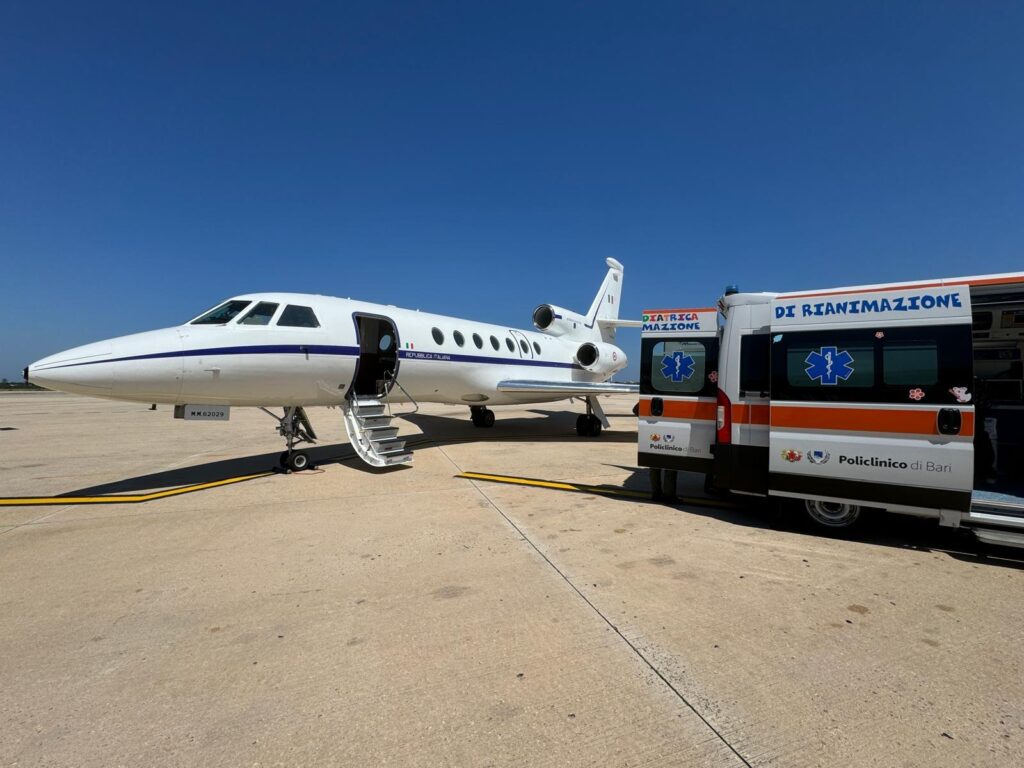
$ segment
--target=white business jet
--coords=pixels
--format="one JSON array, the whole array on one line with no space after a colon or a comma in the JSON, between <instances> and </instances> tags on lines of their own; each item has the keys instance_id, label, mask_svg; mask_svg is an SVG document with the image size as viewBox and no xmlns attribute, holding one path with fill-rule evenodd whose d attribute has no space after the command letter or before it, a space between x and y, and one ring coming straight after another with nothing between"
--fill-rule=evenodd
<instances>
[{"instance_id":1,"label":"white business jet","mask_svg":"<svg viewBox=\"0 0 1024 768\"><path fill-rule=\"evenodd\" d=\"M641 324L618 319L624 267L609 257L608 272L586 316L544 303L532 313L536 333L371 303L310 294L262 293L233 297L183 325L111 339L71 349L33 363L24 372L26 380L50 389L111 399L174 405L177 418L227 418L230 406L257 406L279 421L278 430L288 446L281 458L284 467L297 471L309 467L309 456L294 446L317 439L304 408L312 406L342 406L350 441L362 460L377 467L408 463L412 458L391 419L389 403L428 402L469 405L474 426L492 427L496 418L488 406L549 402L578 396L586 402L586 413L578 416L576 428L579 436L597 436L608 423L596 395L637 392L637 386L610 382L612 375L626 366L628 357L614 343L616 328ZM283 416L266 409L283 407Z\"/></svg>"}]
</instances>

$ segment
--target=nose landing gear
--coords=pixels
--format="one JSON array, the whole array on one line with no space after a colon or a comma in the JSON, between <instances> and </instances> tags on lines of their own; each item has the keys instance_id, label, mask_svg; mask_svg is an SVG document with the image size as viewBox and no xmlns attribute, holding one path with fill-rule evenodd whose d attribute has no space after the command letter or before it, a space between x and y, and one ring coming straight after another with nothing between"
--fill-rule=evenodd
<instances>
[{"instance_id":1,"label":"nose landing gear","mask_svg":"<svg viewBox=\"0 0 1024 768\"><path fill-rule=\"evenodd\" d=\"M494 412L484 406L470 406L472 423L479 428L488 428L493 427L495 420Z\"/></svg>"},{"instance_id":2,"label":"nose landing gear","mask_svg":"<svg viewBox=\"0 0 1024 768\"><path fill-rule=\"evenodd\" d=\"M304 442L313 443L318 439L302 406L291 406L284 409L284 415L280 417L265 408L259 408L279 422L278 432L286 440L287 448L279 457L279 462L282 467L293 472L301 471L312 466L308 455L305 451L295 449L295 445Z\"/></svg>"}]
</instances>

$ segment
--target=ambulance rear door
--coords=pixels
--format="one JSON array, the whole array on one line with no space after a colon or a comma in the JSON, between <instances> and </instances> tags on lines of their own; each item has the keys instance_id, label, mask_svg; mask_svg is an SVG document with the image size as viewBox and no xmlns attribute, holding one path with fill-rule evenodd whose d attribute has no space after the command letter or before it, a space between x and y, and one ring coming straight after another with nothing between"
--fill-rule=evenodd
<instances>
[{"instance_id":1,"label":"ambulance rear door","mask_svg":"<svg viewBox=\"0 0 1024 768\"><path fill-rule=\"evenodd\" d=\"M969 510L973 477L974 409L970 294L965 286L940 286L925 288L890 288L859 292L779 296L772 303L769 463L769 490L771 494L915 512L963 512Z\"/></svg>"},{"instance_id":2,"label":"ambulance rear door","mask_svg":"<svg viewBox=\"0 0 1024 768\"><path fill-rule=\"evenodd\" d=\"M718 312L713 308L650 310L644 312L641 339L641 371L638 431L638 462L640 466L655 467L708 473L712 471L712 445L715 439L716 401L718 373Z\"/></svg>"}]
</instances>

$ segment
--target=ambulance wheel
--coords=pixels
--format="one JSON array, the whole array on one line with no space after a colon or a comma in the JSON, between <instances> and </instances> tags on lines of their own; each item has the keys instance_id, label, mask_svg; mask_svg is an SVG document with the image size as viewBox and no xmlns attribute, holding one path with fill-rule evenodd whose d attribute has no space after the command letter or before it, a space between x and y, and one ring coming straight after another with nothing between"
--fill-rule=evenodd
<instances>
[{"instance_id":1,"label":"ambulance wheel","mask_svg":"<svg viewBox=\"0 0 1024 768\"><path fill-rule=\"evenodd\" d=\"M808 499L803 502L804 510L812 523L823 528L834 531L849 529L855 526L861 518L862 508L857 505L835 502Z\"/></svg>"},{"instance_id":2,"label":"ambulance wheel","mask_svg":"<svg viewBox=\"0 0 1024 768\"><path fill-rule=\"evenodd\" d=\"M302 471L309 467L309 457L305 452L299 451L293 451L287 459L287 467L294 472Z\"/></svg>"}]
</instances>

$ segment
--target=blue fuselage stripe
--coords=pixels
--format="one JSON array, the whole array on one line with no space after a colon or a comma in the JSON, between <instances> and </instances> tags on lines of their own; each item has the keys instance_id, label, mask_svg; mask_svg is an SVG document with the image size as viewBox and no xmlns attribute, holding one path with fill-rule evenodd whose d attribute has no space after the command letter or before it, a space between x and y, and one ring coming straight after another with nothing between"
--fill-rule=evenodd
<instances>
[{"instance_id":1,"label":"blue fuselage stripe","mask_svg":"<svg viewBox=\"0 0 1024 768\"><path fill-rule=\"evenodd\" d=\"M274 354L326 355L358 357L360 348L352 346L314 345L262 345L206 348L146 354L50 366L39 371L99 364L156 359L204 356ZM538 360L443 353L427 352L412 350L399 350L399 356L405 360L493 364L548 367L555 368L580 368L573 363L551 362Z\"/></svg>"}]
</instances>

